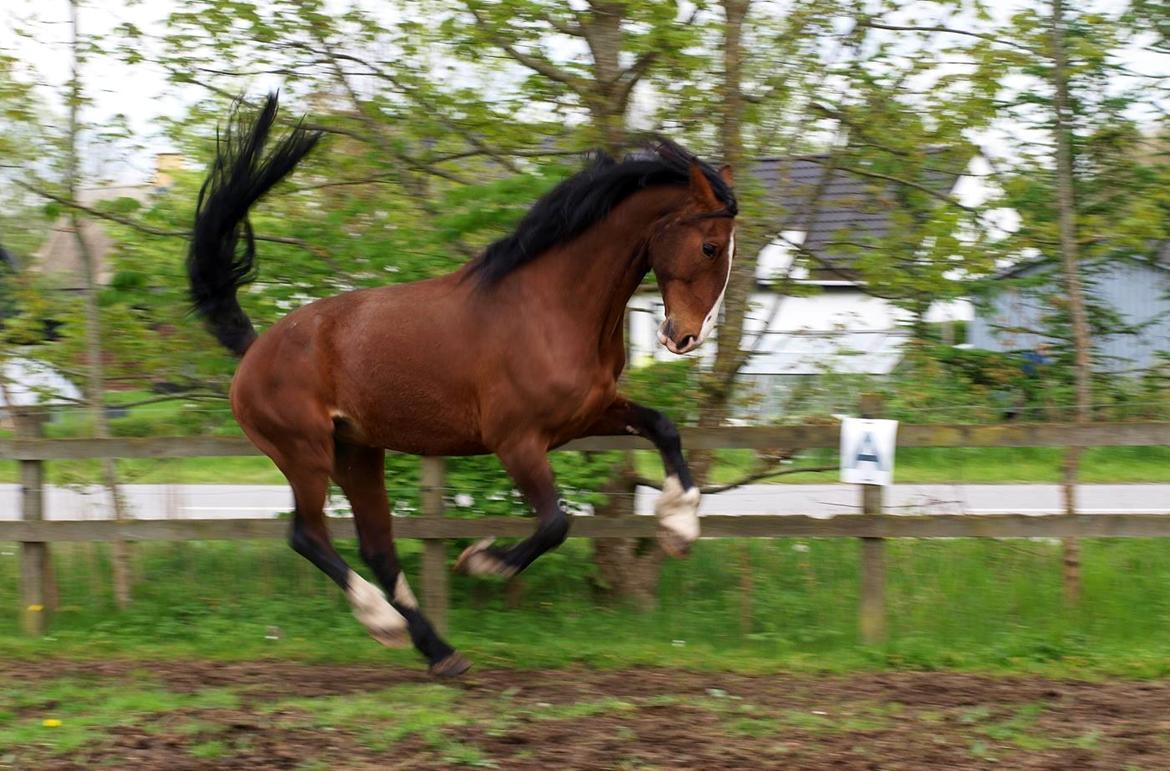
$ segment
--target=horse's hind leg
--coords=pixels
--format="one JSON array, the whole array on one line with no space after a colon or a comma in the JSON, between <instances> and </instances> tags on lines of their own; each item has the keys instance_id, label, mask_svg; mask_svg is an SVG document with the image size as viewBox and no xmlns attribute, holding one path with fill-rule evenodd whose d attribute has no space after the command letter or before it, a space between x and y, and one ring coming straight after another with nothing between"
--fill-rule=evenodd
<instances>
[{"instance_id":1,"label":"horse's hind leg","mask_svg":"<svg viewBox=\"0 0 1170 771\"><path fill-rule=\"evenodd\" d=\"M445 677L457 676L467 670L470 664L439 636L421 611L399 563L393 538L391 517L384 485L384 450L337 441L335 447L333 477L350 501L360 542L360 554L390 596L390 603L395 611L406 619L410 636L415 646L429 661L432 674Z\"/></svg>"},{"instance_id":2,"label":"horse's hind leg","mask_svg":"<svg viewBox=\"0 0 1170 771\"><path fill-rule=\"evenodd\" d=\"M277 445L263 437L250 433L252 440L272 459L288 479L294 495L295 509L289 540L292 548L319 568L345 591L357 618L376 640L390 647L403 647L408 644L406 620L386 600L381 591L353 571L334 548L328 531L324 508L333 461L333 440L329 433L316 439L294 438Z\"/></svg>"},{"instance_id":3,"label":"horse's hind leg","mask_svg":"<svg viewBox=\"0 0 1170 771\"><path fill-rule=\"evenodd\" d=\"M497 454L504 466L534 510L538 520L536 533L511 547L504 548L493 545L490 538L479 542L465 549L456 562L456 569L471 575L492 575L511 576L523 570L544 553L560 545L567 537L570 525L568 516L561 506L552 470L547 458L547 446L534 442L527 442L501 448Z\"/></svg>"}]
</instances>

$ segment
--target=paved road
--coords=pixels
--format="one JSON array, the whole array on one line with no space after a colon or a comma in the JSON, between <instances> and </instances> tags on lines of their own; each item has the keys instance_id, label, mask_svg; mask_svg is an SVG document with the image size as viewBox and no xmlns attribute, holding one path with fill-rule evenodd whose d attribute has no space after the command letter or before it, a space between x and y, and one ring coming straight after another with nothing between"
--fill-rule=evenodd
<instances>
[{"instance_id":1,"label":"paved road","mask_svg":"<svg viewBox=\"0 0 1170 771\"><path fill-rule=\"evenodd\" d=\"M135 516L144 519L269 517L292 508L291 492L284 486L256 485L128 485L124 488ZM1013 513L1032 514L1055 513L1062 510L1058 485L955 485L903 485L892 487L886 500L891 513ZM858 512L859 494L853 486L833 484L825 485L752 485L704 498L701 512L713 514L807 514L826 516ZM1170 484L1137 484L1133 485L1085 485L1080 488L1080 507L1084 513L1170 513ZM109 517L107 497L98 487L82 491L49 487L46 508L49 519L92 519ZM19 485L0 485L0 519L17 519L19 512ZM638 511L648 514L653 507L654 490L639 490Z\"/></svg>"}]
</instances>

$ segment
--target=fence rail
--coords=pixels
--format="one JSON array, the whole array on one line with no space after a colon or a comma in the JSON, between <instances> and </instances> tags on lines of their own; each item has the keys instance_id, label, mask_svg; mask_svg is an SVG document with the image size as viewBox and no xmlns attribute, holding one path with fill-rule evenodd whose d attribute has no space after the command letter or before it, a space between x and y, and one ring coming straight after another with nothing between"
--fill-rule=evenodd
<instances>
[{"instance_id":1,"label":"fence rail","mask_svg":"<svg viewBox=\"0 0 1170 771\"><path fill-rule=\"evenodd\" d=\"M83 521L44 520L44 463L54 461L101 458L166 458L257 455L258 451L244 439L219 437L64 439L24 438L0 441L0 460L20 461L23 521L0 522L0 540L22 543L22 612L26 631L42 634L47 628L46 599L53 596L48 548L53 542L285 539L288 525L279 519ZM882 488L864 485L860 513L823 518L804 516L703 516L703 536L733 538L838 537L862 539L860 626L865 642L879 642L884 634L884 538L1170 537L1170 516L1141 514L1047 515L890 515L882 513ZM975 425L905 424L898 427L899 447L1069 447L1170 445L1170 422L1132 422L1128 423ZM445 464L441 458L423 458L422 517L395 517L396 536L423 540L422 591L423 603L438 628L445 629L449 596L446 540L461 538L525 536L531 532L532 520L504 517L461 519L444 517ZM838 447L840 430L836 423L798 426L699 428L683 429L683 443L690 449L794 449ZM571 536L594 538L641 538L654 536L656 523L652 517L577 516L573 519ZM571 442L563 450L622 450L650 448L644 440L634 437L599 437ZM353 520L340 518L329 520L336 538L354 538ZM874 416L880 405L862 400L862 415Z\"/></svg>"},{"instance_id":2,"label":"fence rail","mask_svg":"<svg viewBox=\"0 0 1170 771\"><path fill-rule=\"evenodd\" d=\"M954 424L903 424L898 427L898 446L914 448L981 447L1073 447L1170 445L1170 422L1123 422L1090 424L1058 423L1027 423L1004 425ZM248 456L261 454L247 439L232 437L161 437L153 438L65 439L24 439L0 440L0 460L69 460L107 458L162 458ZM683 447L696 450L797 448L804 449L833 448L839 446L839 425L835 423L821 425L682 428ZM647 441L634 435L578 439L558 449L584 451L651 449Z\"/></svg>"},{"instance_id":3,"label":"fence rail","mask_svg":"<svg viewBox=\"0 0 1170 771\"><path fill-rule=\"evenodd\" d=\"M969 538L1170 537L1170 506L1167 515L1111 513L1085 515L955 514L889 515L845 514L825 518L802 515L702 515L702 537L725 538L843 537L874 538ZM205 520L100 520L16 521L0 522L0 542L62 542L264 540L287 538L287 520L246 518ZM395 517L394 534L399 538L441 541L462 538L530 536L534 521L524 518L495 516L472 519L425 517ZM655 536L656 521L650 516L621 518L574 516L569 537L600 538L639 538ZM331 533L338 538L356 538L350 517L330 518Z\"/></svg>"}]
</instances>

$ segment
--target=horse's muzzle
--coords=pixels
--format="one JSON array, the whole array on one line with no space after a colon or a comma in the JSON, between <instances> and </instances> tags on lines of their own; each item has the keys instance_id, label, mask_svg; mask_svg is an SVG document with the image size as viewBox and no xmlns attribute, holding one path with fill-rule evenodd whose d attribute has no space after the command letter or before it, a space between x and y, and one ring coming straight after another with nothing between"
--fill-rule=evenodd
<instances>
[{"instance_id":1,"label":"horse's muzzle","mask_svg":"<svg viewBox=\"0 0 1170 771\"><path fill-rule=\"evenodd\" d=\"M663 321L658 330L658 341L671 352L679 355L687 353L697 348L702 342L702 337L688 334L679 334L672 319L668 318Z\"/></svg>"}]
</instances>

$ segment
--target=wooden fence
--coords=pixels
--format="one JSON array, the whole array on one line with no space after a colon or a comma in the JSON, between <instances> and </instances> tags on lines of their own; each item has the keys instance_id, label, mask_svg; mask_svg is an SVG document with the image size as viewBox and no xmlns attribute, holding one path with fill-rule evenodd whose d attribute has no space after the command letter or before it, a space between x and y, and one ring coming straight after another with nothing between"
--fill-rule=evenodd
<instances>
[{"instance_id":1,"label":"wooden fence","mask_svg":"<svg viewBox=\"0 0 1170 771\"><path fill-rule=\"evenodd\" d=\"M258 451L244 439L188 437L137 439L0 439L0 460L18 460L21 469L22 521L0 522L0 541L22 543L22 601L25 629L34 634L46 629L46 570L49 544L56 542L284 539L288 523L276 519L52 521L44 520L44 464L53 461L100 458L165 458L257 455ZM884 637L884 538L1170 537L1170 516L1122 513L1083 515L884 515L883 488L862 485L859 514L845 514L826 519L807 516L703 516L702 530L704 537L755 538L802 537L846 537L862 539L860 626L864 641L875 643ZM1136 422L1132 423L976 425L902 424L898 431L898 447L1070 447L1170 445L1170 422ZM448 557L446 543L448 539L523 536L532 532L532 520L512 517L444 518L445 465L442 458L422 458L422 516L395 518L395 536L424 540L421 584L423 605L438 627L445 630L448 604ZM769 427L683 428L683 445L689 449L790 449L833 448L839 446L839 426L833 424ZM656 524L652 516L618 518L579 516L572 521L572 537L605 538L654 537ZM563 450L612 450L649 449L649 445L635 436L580 439ZM337 538L354 538L351 519L330 520Z\"/></svg>"}]
</instances>

